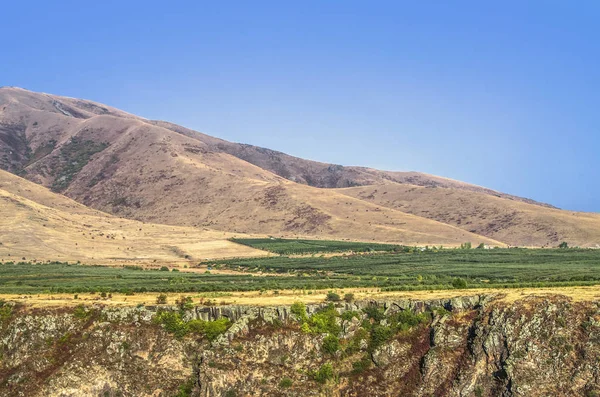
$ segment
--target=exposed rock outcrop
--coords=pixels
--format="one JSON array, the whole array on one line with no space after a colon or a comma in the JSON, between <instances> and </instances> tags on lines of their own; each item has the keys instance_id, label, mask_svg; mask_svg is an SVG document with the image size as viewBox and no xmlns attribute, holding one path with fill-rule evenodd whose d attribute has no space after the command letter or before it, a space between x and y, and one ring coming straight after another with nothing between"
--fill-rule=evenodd
<instances>
[{"instance_id":1,"label":"exposed rock outcrop","mask_svg":"<svg viewBox=\"0 0 600 397\"><path fill-rule=\"evenodd\" d=\"M181 313L182 321L199 320L212 321L226 316L232 322L227 331L211 342L194 333L178 337L153 319L159 311L178 311L175 307L138 307L120 308L96 306L65 309L33 309L8 303L3 306L0 339L0 396L243 396L250 395L323 396L596 396L600 391L600 305L596 302L573 302L563 297L542 298L530 297L511 303L489 296L476 296L447 300L408 300L341 303L334 308L321 304L308 306L306 320L298 320L289 307L258 307L236 306L197 307ZM315 313L326 313L336 319L329 326L336 331L319 332Z\"/></svg>"}]
</instances>

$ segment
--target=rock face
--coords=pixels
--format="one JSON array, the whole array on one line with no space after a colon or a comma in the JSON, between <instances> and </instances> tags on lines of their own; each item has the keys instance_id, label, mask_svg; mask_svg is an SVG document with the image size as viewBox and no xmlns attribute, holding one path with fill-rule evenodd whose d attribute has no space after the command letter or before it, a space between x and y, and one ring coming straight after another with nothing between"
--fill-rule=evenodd
<instances>
[{"instance_id":1,"label":"rock face","mask_svg":"<svg viewBox=\"0 0 600 397\"><path fill-rule=\"evenodd\" d=\"M596 302L572 302L563 297L527 297L511 304L493 296L475 296L448 300L416 301L412 300L342 303L337 306L309 305L303 320L288 307L247 307L241 306L199 307L179 313L184 322L198 319L210 321L226 316L233 322L228 330L210 342L198 334L176 335L153 320L158 311L178 311L173 307L112 308L99 306L56 309L33 309L8 303L0 308L1 331L0 396L250 396L597 396L600 391L600 304ZM328 331L319 329L324 312L331 320Z\"/></svg>"}]
</instances>

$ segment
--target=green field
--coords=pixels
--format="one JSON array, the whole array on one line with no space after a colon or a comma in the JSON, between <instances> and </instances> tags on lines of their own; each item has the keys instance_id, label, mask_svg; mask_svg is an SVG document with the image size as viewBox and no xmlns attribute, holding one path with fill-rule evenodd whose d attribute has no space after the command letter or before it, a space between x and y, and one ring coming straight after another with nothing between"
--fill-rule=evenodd
<instances>
[{"instance_id":1,"label":"green field","mask_svg":"<svg viewBox=\"0 0 600 397\"><path fill-rule=\"evenodd\" d=\"M231 241L251 247L283 255L315 254L322 253L361 252L383 251L388 252L408 250L408 248L399 245L343 241L319 240L285 239L266 238L256 239L239 239L233 238Z\"/></svg>"},{"instance_id":2,"label":"green field","mask_svg":"<svg viewBox=\"0 0 600 397\"><path fill-rule=\"evenodd\" d=\"M137 269L130 267L117 268L59 263L42 264L22 263L0 263L0 293L111 292L159 292L245 291L252 290L303 289L309 290L335 288L364 287L377 287L387 290L420 290L453 288L457 279L465 280L467 288L496 287L532 287L585 285L600 284L600 250L569 249L543 250L518 249L470 250L453 249L352 255L343 255L326 258L317 256L289 258L284 256L227 260L211 262L213 267L241 270L252 274L225 275Z\"/></svg>"}]
</instances>

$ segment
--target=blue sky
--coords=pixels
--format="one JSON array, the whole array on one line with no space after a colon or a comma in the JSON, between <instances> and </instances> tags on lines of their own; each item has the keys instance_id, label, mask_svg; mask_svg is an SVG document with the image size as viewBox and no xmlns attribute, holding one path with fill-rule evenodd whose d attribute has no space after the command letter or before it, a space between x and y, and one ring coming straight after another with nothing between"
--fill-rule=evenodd
<instances>
[{"instance_id":1,"label":"blue sky","mask_svg":"<svg viewBox=\"0 0 600 397\"><path fill-rule=\"evenodd\" d=\"M225 139L264 146L301 157L347 165L361 165L390 170L416 170L453 178L546 202L568 209L600 212L600 1L407 2L399 1L257 1L181 2L149 1L99 2L22 0L2 3L2 48L0 52L0 84L99 101L148 118L168 120Z\"/></svg>"}]
</instances>

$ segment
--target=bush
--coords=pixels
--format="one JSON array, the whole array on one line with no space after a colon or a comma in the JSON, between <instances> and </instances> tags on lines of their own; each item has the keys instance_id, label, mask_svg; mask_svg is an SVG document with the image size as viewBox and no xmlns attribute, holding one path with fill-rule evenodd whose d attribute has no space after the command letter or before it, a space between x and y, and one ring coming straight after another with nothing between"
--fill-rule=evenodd
<instances>
[{"instance_id":1,"label":"bush","mask_svg":"<svg viewBox=\"0 0 600 397\"><path fill-rule=\"evenodd\" d=\"M165 294L161 294L157 296L156 301L157 304L167 304L167 295Z\"/></svg>"},{"instance_id":2,"label":"bush","mask_svg":"<svg viewBox=\"0 0 600 397\"><path fill-rule=\"evenodd\" d=\"M331 334L324 338L322 348L323 352L333 355L334 354L339 350L340 346L340 342L337 336Z\"/></svg>"},{"instance_id":3,"label":"bush","mask_svg":"<svg viewBox=\"0 0 600 397\"><path fill-rule=\"evenodd\" d=\"M569 248L568 243L563 241L559 244L558 248L562 249L566 249Z\"/></svg>"},{"instance_id":4,"label":"bush","mask_svg":"<svg viewBox=\"0 0 600 397\"><path fill-rule=\"evenodd\" d=\"M176 301L176 305L179 307L180 311L190 310L194 307L193 302L191 297L181 295Z\"/></svg>"},{"instance_id":5,"label":"bush","mask_svg":"<svg viewBox=\"0 0 600 397\"><path fill-rule=\"evenodd\" d=\"M167 271L168 273L169 269L167 266L162 266L160 269L160 271Z\"/></svg>"},{"instance_id":6,"label":"bush","mask_svg":"<svg viewBox=\"0 0 600 397\"><path fill-rule=\"evenodd\" d=\"M211 341L215 340L218 336L226 332L230 325L230 320L224 317L218 319L213 321L191 320L188 324L188 329L192 332L201 334Z\"/></svg>"},{"instance_id":7,"label":"bush","mask_svg":"<svg viewBox=\"0 0 600 397\"><path fill-rule=\"evenodd\" d=\"M370 368L370 367L372 363L371 359L369 357L365 356L361 360L357 361L352 364L353 369L352 372L356 373L360 373Z\"/></svg>"},{"instance_id":8,"label":"bush","mask_svg":"<svg viewBox=\"0 0 600 397\"><path fill-rule=\"evenodd\" d=\"M369 342L368 351L372 352L382 345L389 339L393 336L393 331L391 327L387 326L378 325L374 325L371 330L371 338Z\"/></svg>"},{"instance_id":9,"label":"bush","mask_svg":"<svg viewBox=\"0 0 600 397\"><path fill-rule=\"evenodd\" d=\"M317 382L322 383L326 383L328 380L333 379L334 375L333 368L331 364L330 363L326 363L321 366L319 370L314 373L314 378Z\"/></svg>"},{"instance_id":10,"label":"bush","mask_svg":"<svg viewBox=\"0 0 600 397\"><path fill-rule=\"evenodd\" d=\"M279 383L279 387L285 389L290 387L293 385L293 381L289 378L287 377L283 377Z\"/></svg>"},{"instance_id":11,"label":"bush","mask_svg":"<svg viewBox=\"0 0 600 397\"><path fill-rule=\"evenodd\" d=\"M1 300L0 301L0 325L7 323L11 318L13 314L13 310L12 306L5 304L5 301Z\"/></svg>"},{"instance_id":12,"label":"bush","mask_svg":"<svg viewBox=\"0 0 600 397\"><path fill-rule=\"evenodd\" d=\"M176 312L165 311L157 313L153 320L155 323L162 324L167 332L174 334L177 338L181 338L188 334L189 330L188 325L182 318L180 314Z\"/></svg>"},{"instance_id":13,"label":"bush","mask_svg":"<svg viewBox=\"0 0 600 397\"><path fill-rule=\"evenodd\" d=\"M306 311L306 306L304 303L300 302L295 302L291 307L290 312L295 316L297 320L303 323L304 322L308 319Z\"/></svg>"},{"instance_id":14,"label":"bush","mask_svg":"<svg viewBox=\"0 0 600 397\"><path fill-rule=\"evenodd\" d=\"M455 278L452 282L452 286L456 289L463 289L467 287L467 283L464 279L460 278Z\"/></svg>"},{"instance_id":15,"label":"bush","mask_svg":"<svg viewBox=\"0 0 600 397\"><path fill-rule=\"evenodd\" d=\"M345 302L350 303L354 301L355 297L353 293L346 293L343 298Z\"/></svg>"},{"instance_id":16,"label":"bush","mask_svg":"<svg viewBox=\"0 0 600 397\"><path fill-rule=\"evenodd\" d=\"M342 320L344 321L348 321L352 320L353 317L359 318L359 313L355 311L344 311L341 315Z\"/></svg>"},{"instance_id":17,"label":"bush","mask_svg":"<svg viewBox=\"0 0 600 397\"><path fill-rule=\"evenodd\" d=\"M316 313L311 316L306 323L304 323L302 328L303 332L318 333L328 333L334 335L338 335L341 331L341 327L337 323L336 319L338 314L333 305L329 305L327 308Z\"/></svg>"},{"instance_id":18,"label":"bush","mask_svg":"<svg viewBox=\"0 0 600 397\"><path fill-rule=\"evenodd\" d=\"M332 292L328 292L327 296L326 297L326 301L333 302L339 302L341 299L340 295L336 293Z\"/></svg>"},{"instance_id":19,"label":"bush","mask_svg":"<svg viewBox=\"0 0 600 397\"><path fill-rule=\"evenodd\" d=\"M90 311L86 310L85 306L81 304L81 305L76 306L73 311L73 316L76 318L80 319L85 320L89 317L91 313Z\"/></svg>"},{"instance_id":20,"label":"bush","mask_svg":"<svg viewBox=\"0 0 600 397\"><path fill-rule=\"evenodd\" d=\"M374 320L375 322L379 322L385 318L384 311L383 309L376 306L369 306L363 309L366 315L367 313L368 318Z\"/></svg>"},{"instance_id":21,"label":"bush","mask_svg":"<svg viewBox=\"0 0 600 397\"><path fill-rule=\"evenodd\" d=\"M187 322L183 320L182 316L179 312L161 311L154 317L153 321L158 324L162 324L167 331L174 334L177 338L181 338L190 333L193 333L201 335L212 341L220 335L227 331L230 325L230 320L224 317L213 321L191 320Z\"/></svg>"}]
</instances>

